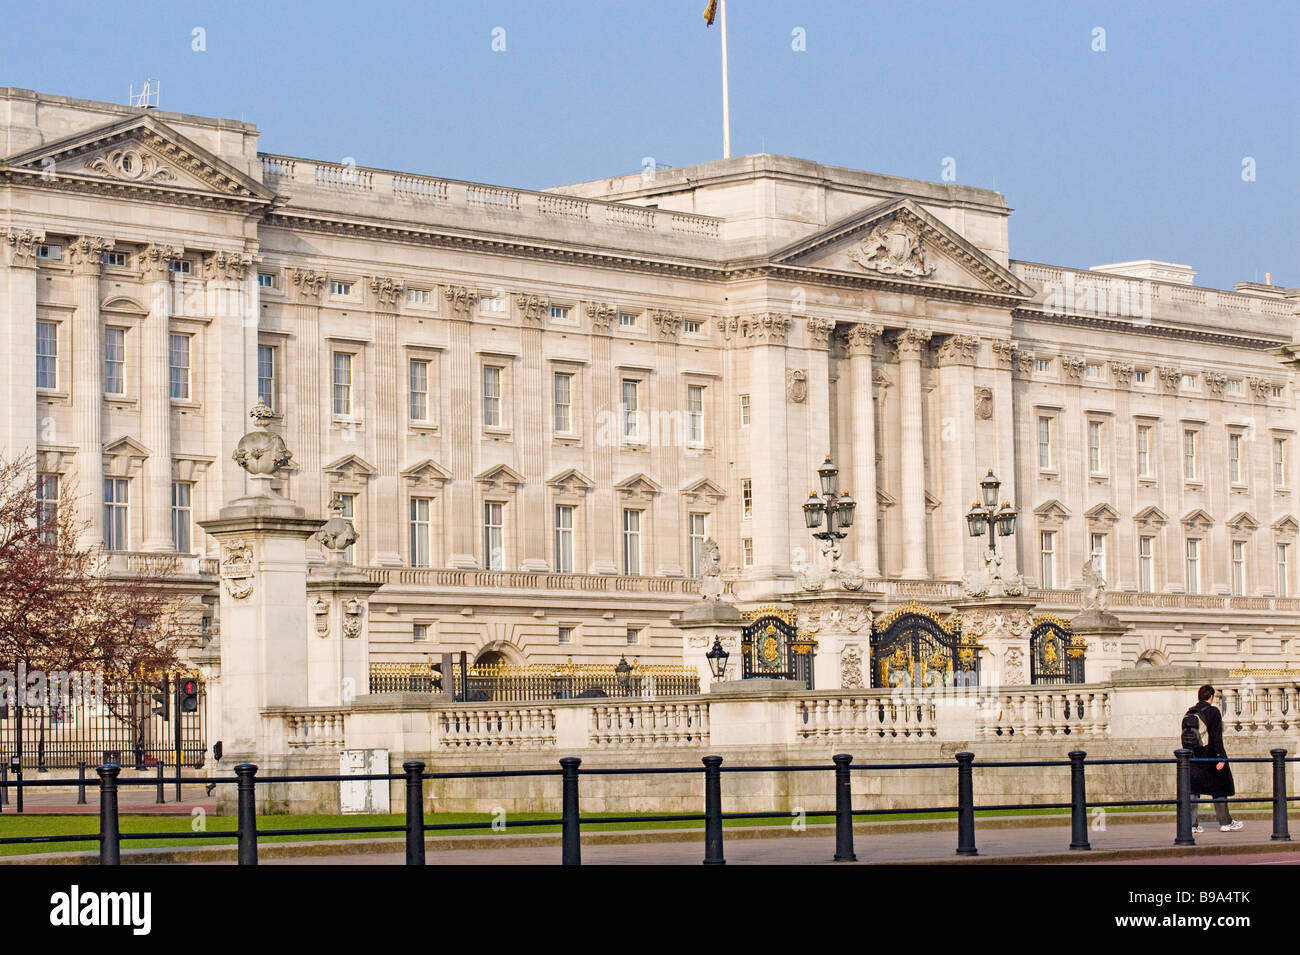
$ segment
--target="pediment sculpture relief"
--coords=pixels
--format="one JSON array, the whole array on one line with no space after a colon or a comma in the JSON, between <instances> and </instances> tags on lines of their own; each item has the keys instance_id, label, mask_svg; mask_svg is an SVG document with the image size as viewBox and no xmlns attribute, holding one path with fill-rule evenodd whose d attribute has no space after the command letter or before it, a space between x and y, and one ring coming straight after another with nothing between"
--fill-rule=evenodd
<instances>
[{"instance_id":1,"label":"pediment sculpture relief","mask_svg":"<svg viewBox=\"0 0 1300 955\"><path fill-rule=\"evenodd\" d=\"M934 266L928 264L919 229L896 218L889 222L878 225L848 253L850 259L865 269L905 277L926 277L934 272Z\"/></svg>"}]
</instances>

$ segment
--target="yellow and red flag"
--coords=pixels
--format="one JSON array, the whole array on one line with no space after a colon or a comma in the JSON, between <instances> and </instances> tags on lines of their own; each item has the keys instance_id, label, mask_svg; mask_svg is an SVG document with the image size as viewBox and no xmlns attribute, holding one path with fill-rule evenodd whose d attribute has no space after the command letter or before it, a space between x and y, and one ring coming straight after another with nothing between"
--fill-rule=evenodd
<instances>
[{"instance_id":1,"label":"yellow and red flag","mask_svg":"<svg viewBox=\"0 0 1300 955\"><path fill-rule=\"evenodd\" d=\"M713 25L717 12L718 0L710 0L703 14L706 23L706 27Z\"/></svg>"}]
</instances>

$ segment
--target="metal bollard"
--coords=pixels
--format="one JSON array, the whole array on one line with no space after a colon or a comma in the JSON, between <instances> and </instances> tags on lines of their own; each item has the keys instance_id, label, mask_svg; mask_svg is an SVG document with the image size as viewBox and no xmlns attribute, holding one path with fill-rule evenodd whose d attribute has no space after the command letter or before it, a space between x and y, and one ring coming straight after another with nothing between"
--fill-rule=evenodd
<instances>
[{"instance_id":1,"label":"metal bollard","mask_svg":"<svg viewBox=\"0 0 1300 955\"><path fill-rule=\"evenodd\" d=\"M237 864L242 865L258 865L255 784L256 764L243 763L236 766L234 770L237 776L237 811L238 841Z\"/></svg>"},{"instance_id":2,"label":"metal bollard","mask_svg":"<svg viewBox=\"0 0 1300 955\"><path fill-rule=\"evenodd\" d=\"M972 765L975 754L968 752L956 753L958 768L958 841L957 854L973 856L978 854L975 842Z\"/></svg>"},{"instance_id":3,"label":"metal bollard","mask_svg":"<svg viewBox=\"0 0 1300 955\"><path fill-rule=\"evenodd\" d=\"M78 788L77 805L87 805L86 790L86 771L87 765L85 761L78 761L77 765L78 771Z\"/></svg>"},{"instance_id":4,"label":"metal bollard","mask_svg":"<svg viewBox=\"0 0 1300 955\"><path fill-rule=\"evenodd\" d=\"M160 759L156 765L157 772L156 791L156 804L165 804L164 785L164 775L165 769L164 762Z\"/></svg>"},{"instance_id":5,"label":"metal bollard","mask_svg":"<svg viewBox=\"0 0 1300 955\"><path fill-rule=\"evenodd\" d=\"M1068 754L1071 764L1071 819L1072 837L1069 849L1074 850L1090 850L1091 846L1088 837L1086 789L1085 784L1085 751L1075 750Z\"/></svg>"},{"instance_id":6,"label":"metal bollard","mask_svg":"<svg viewBox=\"0 0 1300 955\"><path fill-rule=\"evenodd\" d=\"M854 844L850 764L853 757L848 754L836 754L832 758L835 768L836 847L834 861L840 862L857 861L854 849Z\"/></svg>"},{"instance_id":7,"label":"metal bollard","mask_svg":"<svg viewBox=\"0 0 1300 955\"><path fill-rule=\"evenodd\" d=\"M425 764L420 761L407 761L402 764L406 777L406 865L425 865L424 817L423 806L423 775Z\"/></svg>"},{"instance_id":8,"label":"metal bollard","mask_svg":"<svg viewBox=\"0 0 1300 955\"><path fill-rule=\"evenodd\" d=\"M9 786L8 779L7 766L4 762L0 762L0 812L3 812L3 807L8 804L9 799L8 792Z\"/></svg>"},{"instance_id":9,"label":"metal bollard","mask_svg":"<svg viewBox=\"0 0 1300 955\"><path fill-rule=\"evenodd\" d=\"M121 865L118 805L118 776L121 770L117 765L110 764L97 767L96 771L100 778L100 826L99 861L101 865Z\"/></svg>"},{"instance_id":10,"label":"metal bollard","mask_svg":"<svg viewBox=\"0 0 1300 955\"><path fill-rule=\"evenodd\" d=\"M575 757L565 757L560 760L562 771L562 865L581 865L580 818L579 795L579 767L581 760Z\"/></svg>"},{"instance_id":11,"label":"metal bollard","mask_svg":"<svg viewBox=\"0 0 1300 955\"><path fill-rule=\"evenodd\" d=\"M720 775L722 757L711 755L702 758L705 769L705 838L706 848L704 865L724 865Z\"/></svg>"},{"instance_id":12,"label":"metal bollard","mask_svg":"<svg viewBox=\"0 0 1300 955\"><path fill-rule=\"evenodd\" d=\"M1277 841L1290 841L1288 817L1288 808L1286 770L1286 760L1287 751L1283 748L1275 748L1269 751L1273 761L1273 831L1271 839Z\"/></svg>"},{"instance_id":13,"label":"metal bollard","mask_svg":"<svg viewBox=\"0 0 1300 955\"><path fill-rule=\"evenodd\" d=\"M1196 845L1192 831L1193 825L1193 813L1191 793L1190 760L1193 754L1189 749L1181 748L1173 752L1177 761L1176 770L1176 834L1175 845Z\"/></svg>"}]
</instances>

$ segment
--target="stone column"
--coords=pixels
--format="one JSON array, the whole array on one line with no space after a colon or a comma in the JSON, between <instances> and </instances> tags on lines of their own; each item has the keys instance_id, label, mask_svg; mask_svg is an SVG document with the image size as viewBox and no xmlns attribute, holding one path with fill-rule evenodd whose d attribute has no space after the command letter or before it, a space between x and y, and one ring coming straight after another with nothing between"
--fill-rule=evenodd
<instances>
[{"instance_id":1,"label":"stone column","mask_svg":"<svg viewBox=\"0 0 1300 955\"><path fill-rule=\"evenodd\" d=\"M900 576L905 579L924 579L929 576L926 553L925 458L921 380L922 357L933 332L927 329L909 328L898 333L895 341L898 354L901 428L900 454L901 474L901 503L903 566Z\"/></svg>"},{"instance_id":2,"label":"stone column","mask_svg":"<svg viewBox=\"0 0 1300 955\"><path fill-rule=\"evenodd\" d=\"M967 572L982 567L978 542L971 542L966 524L964 502L978 493L977 478L996 465L994 459L976 463L974 388L974 365L978 353L979 339L973 336L949 334L938 348L939 382L941 398L940 446L942 465L935 470L942 501L940 528L935 549L935 576L957 580ZM966 559L971 553L976 558L968 568ZM983 452L988 454L996 449L990 448Z\"/></svg>"},{"instance_id":3,"label":"stone column","mask_svg":"<svg viewBox=\"0 0 1300 955\"><path fill-rule=\"evenodd\" d=\"M79 546L102 546L104 538L102 518L103 482L103 331L100 315L100 279L102 255L112 244L103 238L87 236L70 242L69 259L73 268L76 309L73 320L73 399L75 411L75 443L77 447L78 521L84 526Z\"/></svg>"},{"instance_id":4,"label":"stone column","mask_svg":"<svg viewBox=\"0 0 1300 955\"><path fill-rule=\"evenodd\" d=\"M404 431L409 412L399 399L407 390L407 373L401 362L397 341L398 307L405 290L400 280L386 277L373 277L369 283L372 299L375 349L375 409L376 475L374 481L374 501L381 516L375 523L377 531L375 561L379 565L396 566L404 563L403 536L407 515L399 475L399 430Z\"/></svg>"},{"instance_id":5,"label":"stone column","mask_svg":"<svg viewBox=\"0 0 1300 955\"><path fill-rule=\"evenodd\" d=\"M792 504L801 508L806 493L819 483L815 472L829 452L841 460L842 472L844 436L833 430L831 407L831 370L830 347L835 322L810 315L805 319L807 372L805 380L800 380L793 370L788 373L785 385L787 398L791 403L792 427L806 435L802 449L792 442L790 466L794 482L803 474L805 484L796 484L792 490ZM799 542L800 534L795 533L791 557L793 564L794 552L800 546L808 553L815 553L818 549L808 537ZM857 495L856 476L850 472L847 485L842 477L840 484L842 489Z\"/></svg>"},{"instance_id":6,"label":"stone column","mask_svg":"<svg viewBox=\"0 0 1300 955\"><path fill-rule=\"evenodd\" d=\"M841 689L862 689L870 685L870 639L873 617L870 605L879 595L871 592L828 592L789 594L786 599L795 605L801 630L807 630L816 640L814 663L814 685L819 692Z\"/></svg>"},{"instance_id":7,"label":"stone column","mask_svg":"<svg viewBox=\"0 0 1300 955\"><path fill-rule=\"evenodd\" d=\"M1016 490L1018 481L1015 454L1016 416L1013 396L1014 390L1013 368L1017 360L1017 348L1010 339L995 339L990 342L995 364L992 409L994 432L996 436L996 474L1003 482L1002 493L1006 499L1019 506ZM1004 541L1001 549L1004 575L1013 575L1019 572L1018 548L1014 538ZM1016 534L1032 533L1022 510Z\"/></svg>"},{"instance_id":8,"label":"stone column","mask_svg":"<svg viewBox=\"0 0 1300 955\"><path fill-rule=\"evenodd\" d=\"M592 349L592 399L584 410L587 416L585 431L591 438L592 477L594 484L590 517L587 533L591 535L594 546L588 549L593 555L590 574L614 574L618 572L618 530L613 483L613 461L619 433L618 410L621 396L616 393L611 372L611 322L616 310L608 303L588 302L586 312L591 321Z\"/></svg>"},{"instance_id":9,"label":"stone column","mask_svg":"<svg viewBox=\"0 0 1300 955\"><path fill-rule=\"evenodd\" d=\"M151 454L144 467L143 481L144 551L171 552L174 546L171 534L171 495L172 475L169 376L169 334L172 299L172 265L180 259L183 250L168 246L152 245L138 256L138 265L149 288L150 308L142 328L140 382L141 439Z\"/></svg>"},{"instance_id":10,"label":"stone column","mask_svg":"<svg viewBox=\"0 0 1300 955\"><path fill-rule=\"evenodd\" d=\"M323 509L322 452L322 381L329 381L330 370L321 358L320 301L327 279L325 272L295 267L291 274L296 361L284 363L295 367L292 390L293 406L285 409L285 428L295 446L294 499L312 509Z\"/></svg>"},{"instance_id":11,"label":"stone column","mask_svg":"<svg viewBox=\"0 0 1300 955\"><path fill-rule=\"evenodd\" d=\"M548 560L545 449L551 430L547 415L551 405L549 385L545 378L542 341L545 319L549 312L549 301L536 295L520 294L516 300L521 322L521 348L519 406L520 431L518 437L520 468L526 482L518 495L522 505L516 517L520 522L521 570L545 572L551 568Z\"/></svg>"},{"instance_id":12,"label":"stone column","mask_svg":"<svg viewBox=\"0 0 1300 955\"><path fill-rule=\"evenodd\" d=\"M679 577L685 573L681 560L684 547L682 528L682 500L676 492L680 487L679 463L685 444L685 398L677 373L677 339L681 325L681 315L666 311L655 311L652 316L656 363L652 382L651 415L646 416L654 445L651 450L655 476L666 491L655 513L654 548L657 565L655 575ZM667 426L670 433L665 434L665 422L672 422Z\"/></svg>"},{"instance_id":13,"label":"stone column","mask_svg":"<svg viewBox=\"0 0 1300 955\"><path fill-rule=\"evenodd\" d=\"M3 317L3 326L0 330L6 386L3 396L3 429L0 433L0 450L11 459L36 451L38 436L38 413L36 397L36 306L38 263L36 252L45 236L28 228L21 231L10 229L5 244L7 251L6 267L0 274L0 313ZM71 390L60 380L60 390ZM54 442L57 436L47 436L46 441ZM66 335L59 346L67 347Z\"/></svg>"},{"instance_id":14,"label":"stone column","mask_svg":"<svg viewBox=\"0 0 1300 955\"><path fill-rule=\"evenodd\" d=\"M852 425L852 455L851 478L858 512L853 528L854 554L866 578L875 579L881 576L879 557L876 446L873 371L873 351L875 342L883 330L879 324L862 323L851 326L848 332L847 347L850 358Z\"/></svg>"},{"instance_id":15,"label":"stone column","mask_svg":"<svg viewBox=\"0 0 1300 955\"><path fill-rule=\"evenodd\" d=\"M224 453L229 436L243 431L245 410L256 400L255 389L249 394L248 354L251 349L253 363L252 382L256 380L257 297L255 280L246 287L252 262L252 253L217 251L204 256L203 271L206 282L205 311L210 322L204 335L207 374L204 381L194 381L195 395L203 394L205 417L209 423L205 442L207 451L216 457L217 463L209 470L208 486L203 498L214 513L218 504L241 496L245 490L245 472Z\"/></svg>"},{"instance_id":16,"label":"stone column","mask_svg":"<svg viewBox=\"0 0 1300 955\"><path fill-rule=\"evenodd\" d=\"M474 487L473 452L476 441L473 431L476 396L474 384L477 368L471 345L473 310L477 302L477 293L473 290L458 286L446 286L445 293L449 308L450 342L449 369L451 408L449 434L450 440L452 481L449 495L452 518L449 564L455 569L474 569L478 567L475 551L475 531L483 517L476 512Z\"/></svg>"}]
</instances>

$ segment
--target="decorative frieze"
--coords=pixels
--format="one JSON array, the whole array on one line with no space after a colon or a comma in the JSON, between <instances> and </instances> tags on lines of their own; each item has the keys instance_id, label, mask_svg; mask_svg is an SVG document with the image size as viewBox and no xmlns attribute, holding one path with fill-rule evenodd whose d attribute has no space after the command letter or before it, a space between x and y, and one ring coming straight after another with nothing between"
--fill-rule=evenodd
<instances>
[{"instance_id":1,"label":"decorative frieze","mask_svg":"<svg viewBox=\"0 0 1300 955\"><path fill-rule=\"evenodd\" d=\"M80 236L69 243L66 251L67 259L75 271L82 272L88 271L96 272L100 270L104 253L113 247L113 240L96 236Z\"/></svg>"},{"instance_id":2,"label":"decorative frieze","mask_svg":"<svg viewBox=\"0 0 1300 955\"><path fill-rule=\"evenodd\" d=\"M184 250L173 246L163 245L151 245L137 255L137 265L140 270L142 278L148 281L169 281L175 263L179 262Z\"/></svg>"},{"instance_id":3,"label":"decorative frieze","mask_svg":"<svg viewBox=\"0 0 1300 955\"><path fill-rule=\"evenodd\" d=\"M9 250L9 265L17 267L36 267L36 254L40 245L44 243L44 234L28 229L21 230L9 229L7 239Z\"/></svg>"},{"instance_id":4,"label":"decorative frieze","mask_svg":"<svg viewBox=\"0 0 1300 955\"><path fill-rule=\"evenodd\" d=\"M135 183L174 183L177 179L175 173L150 153L129 147L109 151L104 155L85 160L84 169L112 178Z\"/></svg>"},{"instance_id":5,"label":"decorative frieze","mask_svg":"<svg viewBox=\"0 0 1300 955\"><path fill-rule=\"evenodd\" d=\"M660 338L666 340L677 340L682 324L682 316L678 313L660 310L656 310L651 313L652 322Z\"/></svg>"},{"instance_id":6,"label":"decorative frieze","mask_svg":"<svg viewBox=\"0 0 1300 955\"><path fill-rule=\"evenodd\" d=\"M548 299L535 294L519 293L516 296L516 303L522 323L529 326L540 327L544 324L545 317L549 309L550 304Z\"/></svg>"},{"instance_id":7,"label":"decorative frieze","mask_svg":"<svg viewBox=\"0 0 1300 955\"><path fill-rule=\"evenodd\" d=\"M1081 379L1087 363L1084 359L1078 356L1068 355L1062 355L1060 360L1062 368L1068 378L1073 381L1077 381Z\"/></svg>"},{"instance_id":8,"label":"decorative frieze","mask_svg":"<svg viewBox=\"0 0 1300 955\"><path fill-rule=\"evenodd\" d=\"M723 337L729 341L734 340L741 344L786 344L790 319L782 314L775 312L766 312L745 316L734 316L718 318L717 323Z\"/></svg>"},{"instance_id":9,"label":"decorative frieze","mask_svg":"<svg viewBox=\"0 0 1300 955\"><path fill-rule=\"evenodd\" d=\"M1131 363L1116 361L1109 362L1113 378L1117 385L1127 388L1130 387L1135 370L1135 366Z\"/></svg>"},{"instance_id":10,"label":"decorative frieze","mask_svg":"<svg viewBox=\"0 0 1300 955\"><path fill-rule=\"evenodd\" d=\"M600 333L608 333L613 319L616 313L616 308L608 303L600 302L589 302L586 309L588 316L592 322L593 331Z\"/></svg>"},{"instance_id":11,"label":"decorative frieze","mask_svg":"<svg viewBox=\"0 0 1300 955\"><path fill-rule=\"evenodd\" d=\"M472 317L473 311L479 299L479 295L477 290L465 286L447 285L444 291L446 299L453 313L459 317L467 319Z\"/></svg>"},{"instance_id":12,"label":"decorative frieze","mask_svg":"<svg viewBox=\"0 0 1300 955\"><path fill-rule=\"evenodd\" d=\"M848 253L849 258L864 269L902 277L923 277L931 275L935 267L927 263L919 226L896 217L891 220L876 225L868 235L857 243Z\"/></svg>"},{"instance_id":13,"label":"decorative frieze","mask_svg":"<svg viewBox=\"0 0 1300 955\"><path fill-rule=\"evenodd\" d=\"M233 282L238 282L242 281L248 269L252 264L253 258L251 254L246 252L230 252L218 251L204 256L203 261L204 274L206 279Z\"/></svg>"},{"instance_id":14,"label":"decorative frieze","mask_svg":"<svg viewBox=\"0 0 1300 955\"><path fill-rule=\"evenodd\" d=\"M1221 373L1210 371L1204 372L1204 380L1207 393L1213 396L1220 397L1223 395L1227 380L1227 376Z\"/></svg>"},{"instance_id":15,"label":"decorative frieze","mask_svg":"<svg viewBox=\"0 0 1300 955\"><path fill-rule=\"evenodd\" d=\"M1266 400L1272 397L1273 390L1279 384L1271 380L1257 377L1248 377L1247 380L1248 385L1254 393L1257 398L1261 400Z\"/></svg>"},{"instance_id":16,"label":"decorative frieze","mask_svg":"<svg viewBox=\"0 0 1300 955\"><path fill-rule=\"evenodd\" d=\"M1034 371L1036 359L1036 355L1032 352L1021 349L1017 349L1013 371L1017 371L1022 378L1027 378L1031 377Z\"/></svg>"},{"instance_id":17,"label":"decorative frieze","mask_svg":"<svg viewBox=\"0 0 1300 955\"><path fill-rule=\"evenodd\" d=\"M810 315L806 320L806 326L810 341L819 346L824 347L828 345L832 333L836 324L830 320Z\"/></svg>"},{"instance_id":18,"label":"decorative frieze","mask_svg":"<svg viewBox=\"0 0 1300 955\"><path fill-rule=\"evenodd\" d=\"M1166 390L1177 393L1181 383L1182 373L1181 369L1177 367L1167 366L1158 366L1157 371L1158 375Z\"/></svg>"},{"instance_id":19,"label":"decorative frieze","mask_svg":"<svg viewBox=\"0 0 1300 955\"><path fill-rule=\"evenodd\" d=\"M405 291L404 283L398 278L376 276L371 278L369 286L376 305L380 308L390 311L396 309Z\"/></svg>"},{"instance_id":20,"label":"decorative frieze","mask_svg":"<svg viewBox=\"0 0 1300 955\"><path fill-rule=\"evenodd\" d=\"M937 352L938 362L943 365L966 364L974 364L977 356L980 341L978 337L967 335L948 335L940 345Z\"/></svg>"},{"instance_id":21,"label":"decorative frieze","mask_svg":"<svg viewBox=\"0 0 1300 955\"><path fill-rule=\"evenodd\" d=\"M999 367L1004 368L1011 368L1017 356L1018 346L1012 341L1008 339L991 339L990 348Z\"/></svg>"},{"instance_id":22,"label":"decorative frieze","mask_svg":"<svg viewBox=\"0 0 1300 955\"><path fill-rule=\"evenodd\" d=\"M299 298L305 302L318 302L327 280L325 273L310 269L294 268L291 277L291 283L297 291Z\"/></svg>"}]
</instances>

